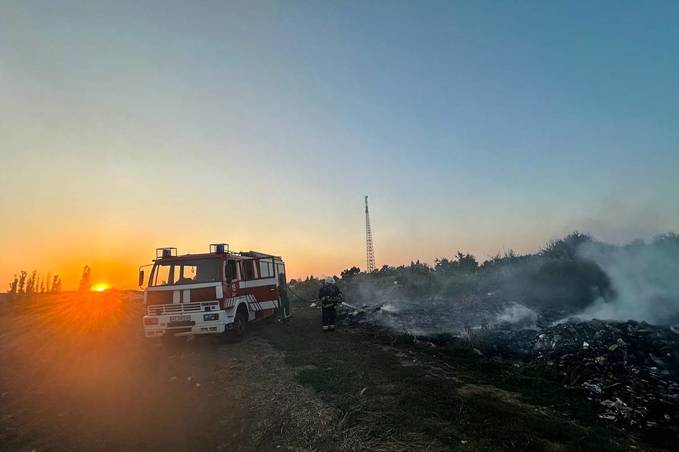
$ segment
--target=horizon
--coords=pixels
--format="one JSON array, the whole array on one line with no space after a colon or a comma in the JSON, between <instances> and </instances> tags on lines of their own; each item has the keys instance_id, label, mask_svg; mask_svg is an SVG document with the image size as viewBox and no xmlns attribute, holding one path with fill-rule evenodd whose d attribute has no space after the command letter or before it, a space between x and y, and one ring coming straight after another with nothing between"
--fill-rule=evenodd
<instances>
[{"instance_id":1,"label":"horizon","mask_svg":"<svg viewBox=\"0 0 679 452\"><path fill-rule=\"evenodd\" d=\"M510 252L515 253L516 257L538 255L553 241L567 238L571 234L583 234L590 238L592 242L606 245L621 246L632 245L638 242L646 244L657 238L670 235L679 235L673 231L667 231L646 239L637 238L624 242L612 243L599 240L586 232L580 231L574 231L570 234L551 240L532 250L525 252L518 252L511 248L501 250L494 254L481 258L471 253L467 253L462 250L457 250L446 255L436 256L430 262L419 259L412 259L408 261L397 263L377 265L374 271L378 271L384 267L396 268L409 266L414 263L423 264L433 269L437 260L446 258L454 261L458 252L469 254L476 259L479 266L499 256L503 256ZM86 264L83 269L87 268L90 272L91 283L88 290L98 292L113 290L128 291L139 291L144 290L138 286L132 287L123 287L112 285L109 278L98 277L96 270ZM366 267L357 264L346 267L336 273L318 274L312 273L292 276L288 274L288 280L304 281L309 278L322 279L326 276L333 276L337 278L343 270L349 270L357 266L361 272L366 272ZM25 270L28 277L34 270L40 280L48 275L61 277L60 273L45 272L35 269ZM64 289L59 288L58 292L77 292L83 289L78 289L78 285L68 280ZM204 254L202 253L181 253L177 255ZM238 254L244 250L233 252ZM13 275L14 279L20 271ZM60 279L60 287L64 281ZM5 291L0 294L9 293ZM47 289L46 293L51 292Z\"/></svg>"},{"instance_id":2,"label":"horizon","mask_svg":"<svg viewBox=\"0 0 679 452\"><path fill-rule=\"evenodd\" d=\"M206 251L209 243L226 242L234 249L251 249L283 256L290 278L336 274L355 265L365 270L364 195L368 194L377 267L449 257L460 250L482 261L509 249L524 255L577 229L607 243L618 244L679 230L676 175L679 171L679 42L677 31L679 4L657 1L640 8L633 2L547 4L472 2L431 2L424 6L402 2L376 3L236 2L187 6L180 2L95 4L66 1L47 5L28 1L0 5L0 153L3 157L0 236L0 291L20 269L62 275L65 290L77 288L84 264L93 268L92 280L120 289L135 289L138 267L150 262L158 246L175 246L181 253Z\"/></svg>"}]
</instances>

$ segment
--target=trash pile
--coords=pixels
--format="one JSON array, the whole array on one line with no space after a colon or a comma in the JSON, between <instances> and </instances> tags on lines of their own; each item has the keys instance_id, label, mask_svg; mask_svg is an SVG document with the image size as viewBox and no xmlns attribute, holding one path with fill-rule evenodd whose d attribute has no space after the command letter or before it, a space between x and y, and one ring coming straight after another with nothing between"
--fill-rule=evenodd
<instances>
[{"instance_id":1,"label":"trash pile","mask_svg":"<svg viewBox=\"0 0 679 452\"><path fill-rule=\"evenodd\" d=\"M662 328L632 321L622 323L594 321L561 325L541 334L535 345L541 359L557 359L556 364L571 386L579 384L592 400L598 401L605 409L602 418L633 426L667 428L679 433L679 335L668 328ZM580 345L579 350L572 350L576 340ZM557 342L567 342L563 346Z\"/></svg>"},{"instance_id":2,"label":"trash pile","mask_svg":"<svg viewBox=\"0 0 679 452\"><path fill-rule=\"evenodd\" d=\"M455 324L444 315L424 315L406 305L395 311L384 305L363 306L341 310L340 316L345 324L360 326L385 326L393 331L409 333L421 339L428 338L437 345L446 345L435 339L442 331L434 327L442 324L449 329L446 337L461 336L469 339L475 350L487 356L500 356L526 362L530 365L545 366L552 371L563 385L583 391L587 398L601 406L600 418L614 422L619 426L648 430L660 430L679 434L679 326L659 326L633 321L571 320L554 325L552 316L541 314L537 321L517 306L509 305L501 309L477 310L485 313L486 318L495 318L496 322L480 321L481 325L470 326L468 321L456 328L450 328ZM517 322L516 318L528 319L529 323ZM512 322L497 322L508 317ZM474 308L484 304L476 302Z\"/></svg>"},{"instance_id":3,"label":"trash pile","mask_svg":"<svg viewBox=\"0 0 679 452\"><path fill-rule=\"evenodd\" d=\"M619 425L647 429L658 429L679 433L679 326L656 326L643 322L630 321L622 322L592 320L588 321L571 321L537 330L488 330L481 342L484 352L506 354L525 359L532 363L553 367L564 385L582 389L588 398L600 404L602 409L600 418L615 422Z\"/></svg>"}]
</instances>

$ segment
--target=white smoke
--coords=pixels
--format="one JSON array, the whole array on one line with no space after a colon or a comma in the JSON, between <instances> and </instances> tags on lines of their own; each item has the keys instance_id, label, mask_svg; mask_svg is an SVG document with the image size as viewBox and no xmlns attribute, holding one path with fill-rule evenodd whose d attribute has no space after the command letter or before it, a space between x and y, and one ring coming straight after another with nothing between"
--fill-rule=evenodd
<instances>
[{"instance_id":1,"label":"white smoke","mask_svg":"<svg viewBox=\"0 0 679 452\"><path fill-rule=\"evenodd\" d=\"M595 318L609 320L630 320L645 321L656 324L666 324L676 321L679 316L679 242L675 239L657 240L650 244L637 242L624 247L615 247L594 243L585 244L579 251L580 255L597 263L608 275L615 293L614 297L610 300L599 299L576 317L586 320Z\"/></svg>"},{"instance_id":2,"label":"white smoke","mask_svg":"<svg viewBox=\"0 0 679 452\"><path fill-rule=\"evenodd\" d=\"M499 323L512 324L513 326L525 328L534 328L538 317L537 313L526 306L516 303L511 303L505 307L496 317L496 322Z\"/></svg>"},{"instance_id":3,"label":"white smoke","mask_svg":"<svg viewBox=\"0 0 679 452\"><path fill-rule=\"evenodd\" d=\"M572 266L551 266L550 271L576 268L580 273L548 274L549 278L536 278L543 266L552 263L564 264L563 258L549 258L537 254L497 270L481 270L472 278L466 274L443 274L432 272L418 273L399 270L399 284L394 284L390 277L367 277L354 281L347 298L362 309L364 319L397 331L416 332L420 334L464 334L466 330L491 328L532 329L543 323L551 322L564 315L585 320L597 319L625 321L634 320L663 325L679 323L679 236L668 234L648 243L639 241L623 246L588 241L578 248L578 261ZM582 281L596 272L589 297ZM599 279L605 279L598 268L607 275L611 290ZM493 292L479 291L479 287L493 288Z\"/></svg>"},{"instance_id":4,"label":"white smoke","mask_svg":"<svg viewBox=\"0 0 679 452\"><path fill-rule=\"evenodd\" d=\"M380 309L385 312L392 314L396 314L400 313L401 309L400 307L393 303L388 303L381 306Z\"/></svg>"}]
</instances>

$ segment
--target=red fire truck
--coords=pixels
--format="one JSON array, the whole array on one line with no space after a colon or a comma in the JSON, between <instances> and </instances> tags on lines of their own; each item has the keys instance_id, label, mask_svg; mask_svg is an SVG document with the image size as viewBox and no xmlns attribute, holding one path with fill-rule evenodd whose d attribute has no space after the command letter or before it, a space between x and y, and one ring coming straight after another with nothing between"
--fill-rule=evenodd
<instances>
[{"instance_id":1,"label":"red fire truck","mask_svg":"<svg viewBox=\"0 0 679 452\"><path fill-rule=\"evenodd\" d=\"M256 321L270 317L279 312L286 318L287 302L285 264L280 257L253 251L236 253L229 251L228 244L211 244L209 253L177 255L176 248L157 248L148 280L146 280L144 266L139 270L139 284L144 287L144 303L146 307L146 314L143 318L145 337L169 337L205 334L223 334L228 333L241 338L248 322Z\"/></svg>"}]
</instances>

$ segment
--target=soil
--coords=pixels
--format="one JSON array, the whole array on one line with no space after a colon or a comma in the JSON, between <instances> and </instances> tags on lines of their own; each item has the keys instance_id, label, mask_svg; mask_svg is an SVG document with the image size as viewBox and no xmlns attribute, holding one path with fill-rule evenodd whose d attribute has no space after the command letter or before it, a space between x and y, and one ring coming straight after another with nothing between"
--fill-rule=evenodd
<instances>
[{"instance_id":1,"label":"soil","mask_svg":"<svg viewBox=\"0 0 679 452\"><path fill-rule=\"evenodd\" d=\"M220 450L224 451L274 449L281 444L295 448L313 447L324 424L337 417L333 410L324 406L312 390L295 382L293 373L284 363L282 354L254 332L238 343L229 343L213 337L203 337L169 346L143 338L141 326L142 306L137 298L123 294L87 295L26 302L23 306L2 306L0 317L0 401L0 450ZM305 414L291 417L289 411Z\"/></svg>"},{"instance_id":2,"label":"soil","mask_svg":"<svg viewBox=\"0 0 679 452\"><path fill-rule=\"evenodd\" d=\"M294 305L291 321L249 325L245 340L235 343L212 337L200 337L172 345L143 338L141 320L143 309L137 294L113 292L100 294L65 294L30 300L12 300L0 303L0 449L9 451L94 450L222 450L226 451L281 450L621 450L646 448L646 444L599 421L587 408L587 402L541 378L504 364L492 362L464 348L436 348L428 344L417 344L376 331L345 327L334 333L322 333L319 312L302 303Z\"/></svg>"}]
</instances>

